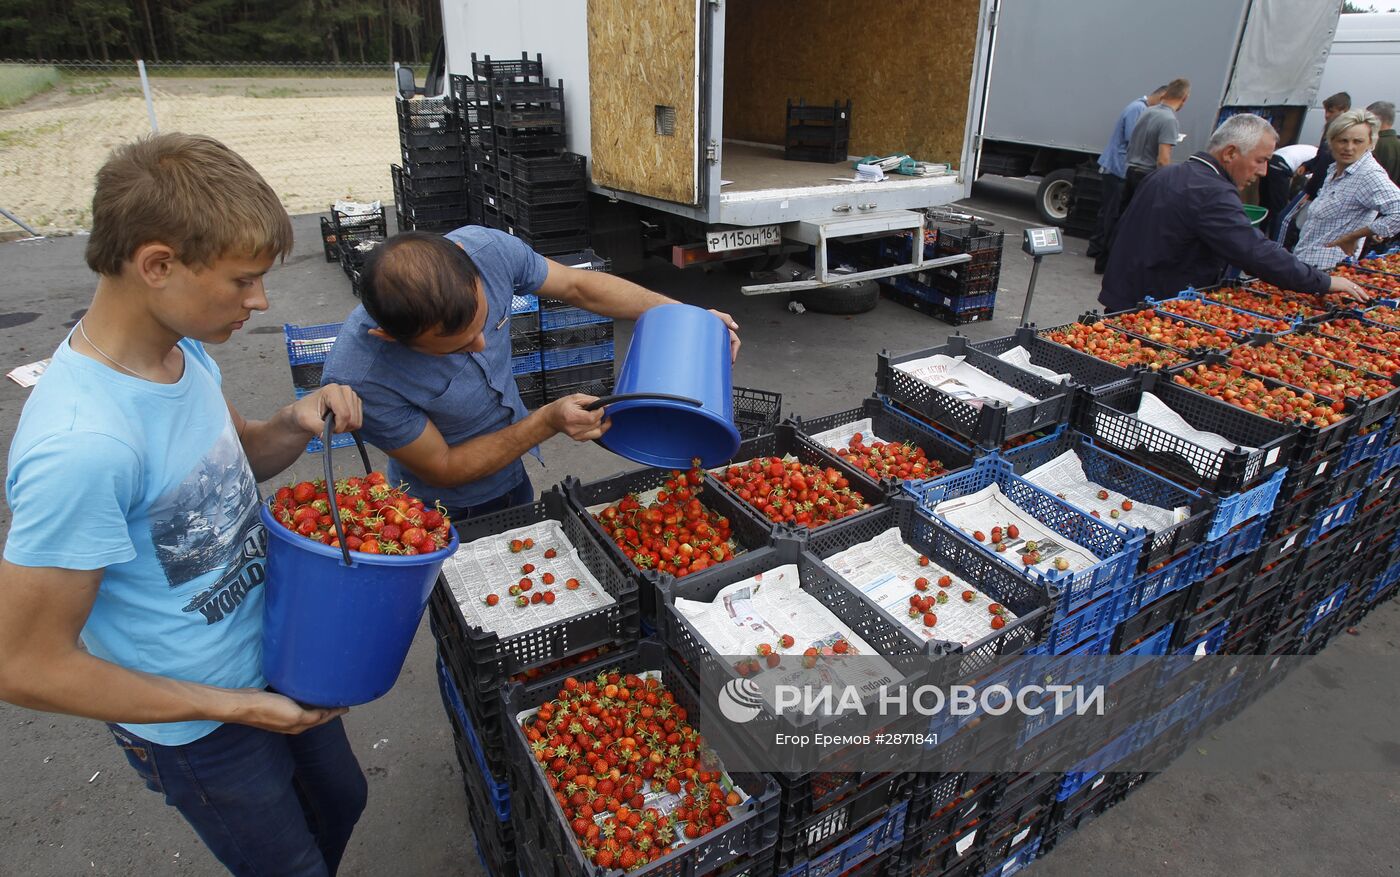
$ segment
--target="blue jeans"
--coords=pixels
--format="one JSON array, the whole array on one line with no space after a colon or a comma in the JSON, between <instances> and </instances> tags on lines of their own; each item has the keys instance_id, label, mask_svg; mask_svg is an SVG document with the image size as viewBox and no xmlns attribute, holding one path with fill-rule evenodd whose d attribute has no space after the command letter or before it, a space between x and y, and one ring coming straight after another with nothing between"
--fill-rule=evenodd
<instances>
[{"instance_id":1,"label":"blue jeans","mask_svg":"<svg viewBox=\"0 0 1400 877\"><path fill-rule=\"evenodd\" d=\"M466 521L476 517L535 502L535 493L530 479L527 474L517 486L495 498L470 506L448 508L446 514L451 521Z\"/></svg>"},{"instance_id":2,"label":"blue jeans","mask_svg":"<svg viewBox=\"0 0 1400 877\"><path fill-rule=\"evenodd\" d=\"M297 877L328 877L335 874L346 846L367 801L367 782L346 738L340 718L295 736L227 723L202 739L180 746L165 746L147 741L116 725L108 725L130 763L150 789L164 794L167 805L175 806L218 860L234 875L293 875Z\"/></svg>"}]
</instances>

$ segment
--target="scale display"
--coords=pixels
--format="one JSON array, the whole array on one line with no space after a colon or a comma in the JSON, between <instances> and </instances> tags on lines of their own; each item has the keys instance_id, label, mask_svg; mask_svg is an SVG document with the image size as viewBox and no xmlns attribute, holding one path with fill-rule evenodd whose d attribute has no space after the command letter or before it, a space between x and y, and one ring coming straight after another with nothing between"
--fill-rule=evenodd
<instances>
[{"instance_id":1,"label":"scale display","mask_svg":"<svg viewBox=\"0 0 1400 877\"><path fill-rule=\"evenodd\" d=\"M1025 229L1022 248L1025 253L1035 256L1063 253L1063 243L1060 229L1055 227Z\"/></svg>"}]
</instances>

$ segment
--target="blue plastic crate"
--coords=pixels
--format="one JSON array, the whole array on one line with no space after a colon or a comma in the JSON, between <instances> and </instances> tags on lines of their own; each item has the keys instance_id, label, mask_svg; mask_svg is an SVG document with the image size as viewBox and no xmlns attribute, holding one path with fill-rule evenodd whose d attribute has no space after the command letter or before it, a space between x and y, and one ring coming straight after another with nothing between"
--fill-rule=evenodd
<instances>
[{"instance_id":1,"label":"blue plastic crate","mask_svg":"<svg viewBox=\"0 0 1400 877\"><path fill-rule=\"evenodd\" d=\"M1042 838L1038 836L1028 842L1019 850L1000 863L983 872L982 877L1011 877L1032 864L1034 860L1038 857Z\"/></svg>"},{"instance_id":2,"label":"blue plastic crate","mask_svg":"<svg viewBox=\"0 0 1400 877\"><path fill-rule=\"evenodd\" d=\"M610 322L612 318L574 307L546 308L541 311L541 330L545 331L589 325L599 323Z\"/></svg>"},{"instance_id":3,"label":"blue plastic crate","mask_svg":"<svg viewBox=\"0 0 1400 877\"><path fill-rule=\"evenodd\" d=\"M1131 726L1112 741L1076 765L1071 771L1067 771L1056 794L1056 800L1062 802L1071 797L1082 788L1094 784L1097 778L1112 770L1122 759L1136 751L1142 734L1141 722Z\"/></svg>"},{"instance_id":4,"label":"blue plastic crate","mask_svg":"<svg viewBox=\"0 0 1400 877\"><path fill-rule=\"evenodd\" d=\"M1396 443L1383 448L1377 455L1376 462L1373 467L1372 472L1373 476L1378 476L1400 464L1400 443Z\"/></svg>"},{"instance_id":5,"label":"blue plastic crate","mask_svg":"<svg viewBox=\"0 0 1400 877\"><path fill-rule=\"evenodd\" d=\"M1363 461L1377 457L1387 450L1395 419L1393 416L1384 420L1378 428L1367 433L1353 436L1344 445L1336 466L1337 472L1346 471Z\"/></svg>"},{"instance_id":6,"label":"blue plastic crate","mask_svg":"<svg viewBox=\"0 0 1400 877\"><path fill-rule=\"evenodd\" d=\"M1268 515L1273 509L1288 472L1287 467L1278 470L1267 480L1244 492L1219 498L1214 518L1206 536L1207 541L1217 540L1239 525L1253 518Z\"/></svg>"},{"instance_id":7,"label":"blue plastic crate","mask_svg":"<svg viewBox=\"0 0 1400 877\"><path fill-rule=\"evenodd\" d=\"M816 857L801 863L782 873L781 877L820 877L843 874L865 861L903 843L909 800L903 800L888 809L878 821L854 835L834 848Z\"/></svg>"},{"instance_id":8,"label":"blue plastic crate","mask_svg":"<svg viewBox=\"0 0 1400 877\"><path fill-rule=\"evenodd\" d=\"M293 366L321 364L325 361L343 324L338 322L308 326L297 326L290 324L284 324L283 328L289 364Z\"/></svg>"},{"instance_id":9,"label":"blue plastic crate","mask_svg":"<svg viewBox=\"0 0 1400 877\"><path fill-rule=\"evenodd\" d=\"M1167 595L1190 585L1199 580L1200 556L1205 549L1199 546L1172 560L1160 569L1141 573L1126 587L1120 591L1121 618L1129 618L1144 607Z\"/></svg>"},{"instance_id":10,"label":"blue plastic crate","mask_svg":"<svg viewBox=\"0 0 1400 877\"><path fill-rule=\"evenodd\" d=\"M1038 571L1011 562L1012 552L997 553L986 543L977 543L964 533L963 538L985 553L1037 583L1059 592L1058 614L1067 614L1104 595L1111 594L1128 584L1136 574L1137 559L1143 543L1143 532L1126 533L1086 514L1015 474L1010 463L998 457L985 457L968 469L934 480L911 492L921 507L930 513L941 501L967 495L996 483L1008 499L1052 531L1083 547L1100 559L1097 564L1078 572Z\"/></svg>"},{"instance_id":11,"label":"blue plastic crate","mask_svg":"<svg viewBox=\"0 0 1400 877\"><path fill-rule=\"evenodd\" d=\"M540 312L540 306L538 297L532 294L516 294L512 296L512 303L510 313L511 317L523 314Z\"/></svg>"},{"instance_id":12,"label":"blue plastic crate","mask_svg":"<svg viewBox=\"0 0 1400 877\"><path fill-rule=\"evenodd\" d=\"M614 357L614 342L610 340L605 342L582 347L562 349L547 349L542 352L543 370L548 371L612 361Z\"/></svg>"},{"instance_id":13,"label":"blue plastic crate","mask_svg":"<svg viewBox=\"0 0 1400 877\"><path fill-rule=\"evenodd\" d=\"M436 662L440 691L445 701L451 705L458 726L462 730L471 750L497 820L503 823L511 819L509 783L496 781L488 766L483 748L476 734L471 720L449 675L446 667L439 656Z\"/></svg>"},{"instance_id":14,"label":"blue plastic crate","mask_svg":"<svg viewBox=\"0 0 1400 877\"><path fill-rule=\"evenodd\" d=\"M1230 681L1218 687L1198 705L1191 715L1185 729L1190 732L1206 721L1209 717L1236 700L1242 687L1244 676L1237 673Z\"/></svg>"},{"instance_id":15,"label":"blue plastic crate","mask_svg":"<svg viewBox=\"0 0 1400 877\"><path fill-rule=\"evenodd\" d=\"M1010 463L1018 474L1023 475L1067 452L1073 452L1078 458L1086 476L1092 481L1138 502L1169 509L1185 506L1192 509L1186 520L1160 530L1146 532L1139 561L1141 567L1153 565L1178 554L1205 538L1213 513L1210 502L1203 492L1171 481L1096 444L1090 437L1067 426L1060 426L1052 435L1013 449L992 452ZM1142 529L1110 521L1104 522L1128 532ZM1080 509L1088 514L1091 509Z\"/></svg>"},{"instance_id":16,"label":"blue plastic crate","mask_svg":"<svg viewBox=\"0 0 1400 877\"><path fill-rule=\"evenodd\" d=\"M512 375L519 376L540 372L542 369L540 352L535 352L512 357L511 362Z\"/></svg>"},{"instance_id":17,"label":"blue plastic crate","mask_svg":"<svg viewBox=\"0 0 1400 877\"><path fill-rule=\"evenodd\" d=\"M1364 596L1364 602L1368 604L1376 602L1381 594L1400 581L1400 564L1394 564L1388 568L1371 583Z\"/></svg>"},{"instance_id":18,"label":"blue plastic crate","mask_svg":"<svg viewBox=\"0 0 1400 877\"><path fill-rule=\"evenodd\" d=\"M1258 518L1216 540L1207 543L1201 547L1192 581L1198 581L1207 578L1217 568L1236 558L1257 550L1263 543L1268 519Z\"/></svg>"},{"instance_id":19,"label":"blue plastic crate","mask_svg":"<svg viewBox=\"0 0 1400 877\"><path fill-rule=\"evenodd\" d=\"M1304 542L1305 547L1310 546L1328 533L1351 522L1359 508L1364 492L1358 492L1316 513Z\"/></svg>"},{"instance_id":20,"label":"blue plastic crate","mask_svg":"<svg viewBox=\"0 0 1400 877\"><path fill-rule=\"evenodd\" d=\"M1205 686L1205 681L1197 683L1170 703L1140 723L1140 734L1139 741L1144 747L1193 714L1197 708L1201 693ZM1171 668L1179 662L1163 662L1164 667ZM1180 670L1178 666L1171 675Z\"/></svg>"},{"instance_id":21,"label":"blue plastic crate","mask_svg":"<svg viewBox=\"0 0 1400 877\"><path fill-rule=\"evenodd\" d=\"M1301 629L1301 634L1306 635L1319 624L1335 612L1340 609L1351 587L1351 582L1343 584L1312 606L1310 608Z\"/></svg>"},{"instance_id":22,"label":"blue plastic crate","mask_svg":"<svg viewBox=\"0 0 1400 877\"><path fill-rule=\"evenodd\" d=\"M1045 644L1049 654L1062 654L1079 648L1087 641L1097 641L1103 634L1111 634L1114 628L1122 619L1122 604L1117 594L1110 593L1102 596L1097 600L1062 617L1057 614L1050 627Z\"/></svg>"},{"instance_id":23,"label":"blue plastic crate","mask_svg":"<svg viewBox=\"0 0 1400 877\"><path fill-rule=\"evenodd\" d=\"M996 291L966 295L952 295L932 286L920 282L905 274L882 278L881 282L922 300L937 304L955 313L962 313L967 311L994 307L997 295Z\"/></svg>"},{"instance_id":24,"label":"blue plastic crate","mask_svg":"<svg viewBox=\"0 0 1400 877\"><path fill-rule=\"evenodd\" d=\"M349 447L355 444L353 436L349 433L335 433L332 437L331 449L339 449ZM318 435L312 438L308 443L305 453L310 454L318 454L322 452L324 445L322 438ZM299 399L315 391L304 388L294 388L294 396Z\"/></svg>"}]
</instances>

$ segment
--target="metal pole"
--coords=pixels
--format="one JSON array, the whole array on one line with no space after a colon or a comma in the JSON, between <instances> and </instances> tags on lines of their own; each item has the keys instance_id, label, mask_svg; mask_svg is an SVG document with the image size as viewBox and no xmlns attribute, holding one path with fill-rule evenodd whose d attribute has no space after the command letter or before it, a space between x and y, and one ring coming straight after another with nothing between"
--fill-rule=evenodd
<instances>
[{"instance_id":1,"label":"metal pole","mask_svg":"<svg viewBox=\"0 0 1400 877\"><path fill-rule=\"evenodd\" d=\"M155 113L152 96L145 66L143 60L138 59L137 63L142 89L144 96L151 130L153 134L158 134L159 130Z\"/></svg>"},{"instance_id":2,"label":"metal pole","mask_svg":"<svg viewBox=\"0 0 1400 877\"><path fill-rule=\"evenodd\" d=\"M1035 256L1033 260L1033 267L1030 277L1028 289L1021 317L1021 324L1024 325L1028 324L1030 311L1038 272L1042 258L1041 256Z\"/></svg>"},{"instance_id":3,"label":"metal pole","mask_svg":"<svg viewBox=\"0 0 1400 877\"><path fill-rule=\"evenodd\" d=\"M4 208L0 208L0 215L16 224L32 236L38 238L44 235L35 230L12 213Z\"/></svg>"}]
</instances>

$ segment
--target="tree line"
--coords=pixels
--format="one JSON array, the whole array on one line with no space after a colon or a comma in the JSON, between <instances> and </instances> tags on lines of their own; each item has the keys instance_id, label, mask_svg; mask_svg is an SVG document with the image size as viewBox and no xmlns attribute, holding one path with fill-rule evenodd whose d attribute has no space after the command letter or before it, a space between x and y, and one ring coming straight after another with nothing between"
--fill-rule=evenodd
<instances>
[{"instance_id":1,"label":"tree line","mask_svg":"<svg viewBox=\"0 0 1400 877\"><path fill-rule=\"evenodd\" d=\"M112 61L143 59L149 62L207 61L371 63L418 62L430 56L442 28L439 6L431 0L133 0L0 0L0 58Z\"/></svg>"}]
</instances>

